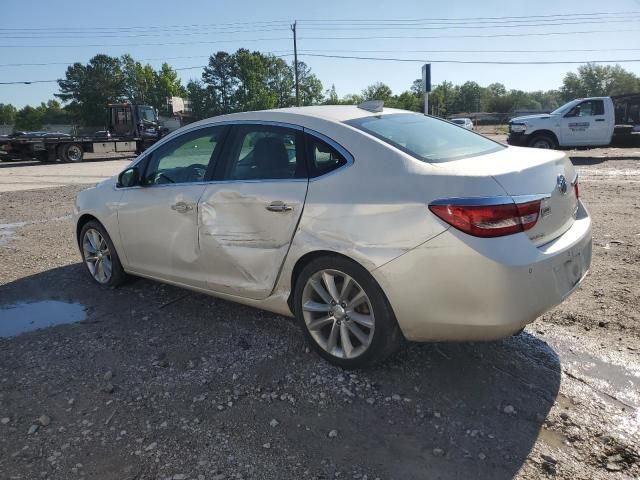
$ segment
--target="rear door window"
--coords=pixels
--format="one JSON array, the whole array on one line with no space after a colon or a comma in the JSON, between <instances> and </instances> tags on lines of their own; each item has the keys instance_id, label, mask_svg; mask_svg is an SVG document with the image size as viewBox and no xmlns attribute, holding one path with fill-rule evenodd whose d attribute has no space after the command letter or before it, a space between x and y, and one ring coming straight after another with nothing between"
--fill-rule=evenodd
<instances>
[{"instance_id":1,"label":"rear door window","mask_svg":"<svg viewBox=\"0 0 640 480\"><path fill-rule=\"evenodd\" d=\"M335 148L324 141L311 135L306 134L307 155L310 160L310 177L317 177L326 174L347 164L346 158Z\"/></svg>"},{"instance_id":2,"label":"rear door window","mask_svg":"<svg viewBox=\"0 0 640 480\"><path fill-rule=\"evenodd\" d=\"M267 125L244 125L236 128L233 143L229 152L229 158L224 176L224 180L258 180L306 178L307 174L301 138L301 132L289 128Z\"/></svg>"}]
</instances>

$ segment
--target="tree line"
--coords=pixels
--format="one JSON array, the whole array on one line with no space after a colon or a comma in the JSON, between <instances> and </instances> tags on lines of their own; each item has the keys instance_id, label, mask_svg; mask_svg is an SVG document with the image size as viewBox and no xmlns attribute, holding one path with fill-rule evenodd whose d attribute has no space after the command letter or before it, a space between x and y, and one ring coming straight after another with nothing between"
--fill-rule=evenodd
<instances>
[{"instance_id":1,"label":"tree line","mask_svg":"<svg viewBox=\"0 0 640 480\"><path fill-rule=\"evenodd\" d=\"M125 101L154 106L161 114L170 115L167 109L167 97L177 96L189 98L191 105L190 121L233 112L285 107L295 105L294 64L270 54L240 49L233 53L220 51L211 55L199 79L191 80L184 86L175 70L166 62L157 70L126 55L117 58L98 53L87 64L75 63L67 68L65 78L58 80L59 88L56 98L36 107L26 106L19 110L10 104L0 104L0 124L15 125L15 130L37 130L47 123L59 124L104 125L106 103ZM613 95L640 91L640 77L618 66L585 64L566 74L559 89L544 91L525 91L507 88L499 82L484 87L471 80L457 86L447 80L435 86L429 96L430 113L444 117L460 113L487 112L506 114L519 110L552 110L569 100L580 97ZM360 92L339 97L334 85L325 90L322 83L304 62L298 62L300 105L327 104L357 104L371 99L384 100L386 106L418 111L424 108L421 80L416 80L403 92L395 95L389 86L379 81Z\"/></svg>"}]
</instances>

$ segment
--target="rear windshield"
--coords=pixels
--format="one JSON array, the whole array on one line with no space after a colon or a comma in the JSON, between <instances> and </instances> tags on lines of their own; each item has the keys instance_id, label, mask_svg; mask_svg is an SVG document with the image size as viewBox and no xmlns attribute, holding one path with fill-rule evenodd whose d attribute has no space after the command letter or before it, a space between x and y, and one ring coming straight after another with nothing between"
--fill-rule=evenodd
<instances>
[{"instance_id":1,"label":"rear windshield","mask_svg":"<svg viewBox=\"0 0 640 480\"><path fill-rule=\"evenodd\" d=\"M491 153L506 148L500 144L468 130L460 128L448 122L418 114L400 113L366 117L347 121L345 123L364 131L411 155L420 160L431 163L443 162Z\"/></svg>"}]
</instances>

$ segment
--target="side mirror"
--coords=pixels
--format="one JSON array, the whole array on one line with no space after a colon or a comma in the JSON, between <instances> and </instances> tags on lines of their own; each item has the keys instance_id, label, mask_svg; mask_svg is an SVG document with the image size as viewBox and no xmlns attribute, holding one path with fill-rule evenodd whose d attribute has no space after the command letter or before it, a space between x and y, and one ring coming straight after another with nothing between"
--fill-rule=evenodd
<instances>
[{"instance_id":1,"label":"side mirror","mask_svg":"<svg viewBox=\"0 0 640 480\"><path fill-rule=\"evenodd\" d=\"M118 177L117 187L122 188L127 188L141 185L141 181L139 169L136 167L130 167L122 172Z\"/></svg>"}]
</instances>

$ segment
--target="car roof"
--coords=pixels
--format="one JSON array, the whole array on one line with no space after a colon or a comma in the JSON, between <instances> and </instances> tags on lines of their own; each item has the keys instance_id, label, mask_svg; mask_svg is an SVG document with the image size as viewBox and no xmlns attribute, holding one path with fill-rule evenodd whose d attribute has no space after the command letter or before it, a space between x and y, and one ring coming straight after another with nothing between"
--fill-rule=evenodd
<instances>
[{"instance_id":1,"label":"car roof","mask_svg":"<svg viewBox=\"0 0 640 480\"><path fill-rule=\"evenodd\" d=\"M307 124L311 121L319 119L336 123L341 123L351 120L360 118L377 116L395 113L416 114L415 112L391 108L384 108L382 112L371 112L358 107L354 105L322 105L320 106L293 107L247 112L241 112L223 115L203 120L190 125L214 123L230 121L255 120L269 120L302 125Z\"/></svg>"}]
</instances>

